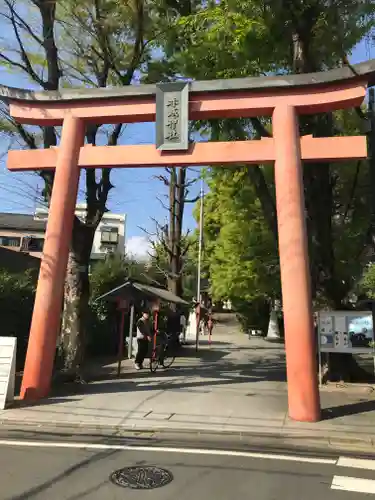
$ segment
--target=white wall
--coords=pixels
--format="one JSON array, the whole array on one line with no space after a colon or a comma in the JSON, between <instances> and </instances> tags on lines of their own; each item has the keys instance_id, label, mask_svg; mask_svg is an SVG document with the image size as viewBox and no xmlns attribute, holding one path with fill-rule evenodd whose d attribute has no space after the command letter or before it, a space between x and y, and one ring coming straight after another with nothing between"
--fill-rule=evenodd
<instances>
[{"instance_id":1,"label":"white wall","mask_svg":"<svg viewBox=\"0 0 375 500\"><path fill-rule=\"evenodd\" d=\"M101 230L107 226L110 227L117 227L118 229L119 239L117 247L114 249L115 253L123 255L125 254L125 235L126 215L122 215L114 214L109 212L104 214L102 219L95 233L92 251L92 258L103 258L106 254L105 248L101 245Z\"/></svg>"},{"instance_id":2,"label":"white wall","mask_svg":"<svg viewBox=\"0 0 375 500\"><path fill-rule=\"evenodd\" d=\"M106 248L102 246L101 239L101 231L103 227L117 227L118 229L119 239L118 244L114 251L116 253L123 255L125 254L125 242L126 220L126 214L115 214L107 211L103 216L95 233L91 255L91 259L104 259L107 254ZM43 208L37 208L35 214L35 218L39 220L47 219L48 215L47 209ZM86 212L86 204L79 204L76 208L76 216L83 220Z\"/></svg>"}]
</instances>

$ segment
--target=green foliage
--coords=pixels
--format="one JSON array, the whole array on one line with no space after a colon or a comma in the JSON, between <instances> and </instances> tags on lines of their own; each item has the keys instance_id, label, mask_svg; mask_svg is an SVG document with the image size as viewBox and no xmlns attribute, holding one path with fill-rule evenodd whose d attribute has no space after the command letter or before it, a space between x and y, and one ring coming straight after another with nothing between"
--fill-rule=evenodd
<instances>
[{"instance_id":1,"label":"green foliage","mask_svg":"<svg viewBox=\"0 0 375 500\"><path fill-rule=\"evenodd\" d=\"M114 255L103 261L99 261L93 265L92 272L90 277L91 289L89 324L88 331L90 332L88 350L91 355L115 354L117 349L116 341L119 319L115 303L104 300L96 301L96 299L125 282L129 278L144 280L145 266L132 259L125 258L119 255ZM128 315L126 317L126 324L128 324L129 320Z\"/></svg>"},{"instance_id":2,"label":"green foliage","mask_svg":"<svg viewBox=\"0 0 375 500\"><path fill-rule=\"evenodd\" d=\"M147 64L150 57L151 44L146 44L146 40L153 40L155 33L155 13L152 4L146 9L143 2L129 1L123 2L115 0L83 0L75 3L70 0L63 0L58 3L57 12L59 31L59 47L66 81L75 87L79 82L90 86L123 85L130 85L133 79L135 71L147 72Z\"/></svg>"},{"instance_id":3,"label":"green foliage","mask_svg":"<svg viewBox=\"0 0 375 500\"><path fill-rule=\"evenodd\" d=\"M374 299L375 299L375 264L370 264L365 270L361 281L359 285L359 290L360 292L364 292L369 298Z\"/></svg>"},{"instance_id":4,"label":"green foliage","mask_svg":"<svg viewBox=\"0 0 375 500\"><path fill-rule=\"evenodd\" d=\"M3 269L0 269L0 312L2 324L1 335L6 336L15 336L17 339L17 368L22 369L24 362L26 352L35 293L36 280L32 273L20 274L12 274Z\"/></svg>"},{"instance_id":5,"label":"green foliage","mask_svg":"<svg viewBox=\"0 0 375 500\"><path fill-rule=\"evenodd\" d=\"M348 161L330 164L330 180L332 188L332 201L330 205L322 206L322 210L331 210L330 225L330 234L325 237L316 232L318 238L327 242L326 248L322 250L322 245L310 243L310 251L315 261L317 261L317 253L327 251L333 252L333 273L331 282L335 292L326 287L318 289L318 299L324 302L325 295L327 305L336 305L338 301L345 302L349 294L360 278L363 268L367 261L366 257L368 230L370 226L371 212L371 200L370 169L367 161ZM361 121L354 110L349 111L341 111L334 114L334 121L337 135L361 135ZM320 185L316 183L311 192L310 199L318 205ZM318 221L321 215L317 214L315 225L319 231ZM336 294L339 299L335 304L332 300ZM308 163L305 168L309 168Z\"/></svg>"},{"instance_id":6,"label":"green foliage","mask_svg":"<svg viewBox=\"0 0 375 500\"><path fill-rule=\"evenodd\" d=\"M198 243L196 235L189 235L190 244L187 253L184 258L183 271L182 281L183 287L183 298L189 302L196 298L197 291L198 263ZM205 276L204 272L201 272L201 278L204 280Z\"/></svg>"},{"instance_id":7,"label":"green foliage","mask_svg":"<svg viewBox=\"0 0 375 500\"><path fill-rule=\"evenodd\" d=\"M248 333L252 330L260 330L264 333L267 332L269 320L270 304L264 297L258 297L250 301L240 299L236 299L232 304L232 306L236 312L241 327L244 332Z\"/></svg>"},{"instance_id":8,"label":"green foliage","mask_svg":"<svg viewBox=\"0 0 375 500\"><path fill-rule=\"evenodd\" d=\"M181 247L187 249L182 258L182 280L183 298L188 301L190 301L196 296L197 284L197 272L198 250L198 241L197 234L186 234L182 236ZM154 254L151 260L151 264L149 271L153 272L153 278L162 286L167 286L168 264L168 257L165 247L160 243L154 245Z\"/></svg>"},{"instance_id":9,"label":"green foliage","mask_svg":"<svg viewBox=\"0 0 375 500\"><path fill-rule=\"evenodd\" d=\"M248 302L262 298L279 296L279 275L277 251L273 237L265 224L259 201L256 196L246 168L226 169L212 169L209 182L210 192L205 196L204 241L204 249L205 263L210 277L213 300L221 300L230 299L233 303Z\"/></svg>"},{"instance_id":10,"label":"green foliage","mask_svg":"<svg viewBox=\"0 0 375 500\"><path fill-rule=\"evenodd\" d=\"M342 65L354 47L373 27L375 7L369 2L345 0L339 2L293 1L288 2L256 0L225 0L219 3L210 2L193 6L190 12L177 19L164 38L165 51L171 67L184 76L198 79L252 76L324 70ZM257 167L216 168L208 170L207 179L210 189L205 201L205 247L204 268L209 275L215 299L230 298L239 309L267 297L280 298L278 261L275 236L271 232L270 220L275 221L275 216L265 202L270 199L275 203L272 169L261 166ZM346 162L335 165L309 164L305 165L305 191L313 287L316 298L336 305L344 300L361 273L364 243L369 223L369 172L365 163ZM269 123L262 118L254 121L226 120L198 124L200 132L212 140L253 139L270 132ZM331 124L330 117L315 117L301 118L301 133L320 135L354 135L359 133L359 120L355 113L344 111L335 113ZM256 169L256 174L251 175L251 169Z\"/></svg>"},{"instance_id":11,"label":"green foliage","mask_svg":"<svg viewBox=\"0 0 375 500\"><path fill-rule=\"evenodd\" d=\"M338 2L295 1L281 2L277 0L224 0L220 2L210 1L203 4L192 2L191 7L187 13L180 8L180 16L175 16L168 30L161 34L164 45L168 67L172 67L176 73L189 77L207 79L263 75L272 72L293 72L293 37L297 34L301 36L311 59L311 70L325 69L337 65L369 31L374 24L374 6L369 2L358 2L358 0L345 0Z\"/></svg>"},{"instance_id":12,"label":"green foliage","mask_svg":"<svg viewBox=\"0 0 375 500\"><path fill-rule=\"evenodd\" d=\"M115 255L103 261L99 261L93 265L92 272L90 279L91 285L90 314L88 331L90 332L88 351L92 355L115 354L117 351L117 343L112 340L118 338L119 314L114 303L104 300L96 301L96 299L113 289L119 286L129 279L137 280L155 286L164 285L163 278L165 279L160 267L155 265L153 261L145 263L137 261L131 258ZM127 327L129 324L129 314L125 314L125 336L128 332ZM140 310L136 308L136 315L140 314Z\"/></svg>"},{"instance_id":13,"label":"green foliage","mask_svg":"<svg viewBox=\"0 0 375 500\"><path fill-rule=\"evenodd\" d=\"M91 290L91 299L93 300L125 282L128 278L138 279L141 277L141 273L144 272L144 265L132 259L115 254L102 261L99 261L93 264L91 278L90 276Z\"/></svg>"}]
</instances>

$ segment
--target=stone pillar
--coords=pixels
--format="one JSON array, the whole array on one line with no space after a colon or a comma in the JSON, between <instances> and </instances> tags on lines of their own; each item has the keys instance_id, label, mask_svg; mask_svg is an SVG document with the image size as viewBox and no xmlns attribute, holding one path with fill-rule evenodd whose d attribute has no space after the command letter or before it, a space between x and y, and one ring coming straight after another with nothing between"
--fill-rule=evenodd
<instances>
[{"instance_id":1,"label":"stone pillar","mask_svg":"<svg viewBox=\"0 0 375 500\"><path fill-rule=\"evenodd\" d=\"M60 328L64 286L69 250L72 233L77 194L80 174L78 163L80 149L84 142L84 123L79 119L69 116L63 121L62 134L56 165L55 176L50 205L43 253L35 301L21 391L21 398L31 400L42 398L47 396L49 392L56 349L56 343Z\"/></svg>"},{"instance_id":2,"label":"stone pillar","mask_svg":"<svg viewBox=\"0 0 375 500\"><path fill-rule=\"evenodd\" d=\"M281 337L280 338L280 334L277 315L276 311L272 308L270 315L270 316L266 340L271 341L279 341Z\"/></svg>"},{"instance_id":3,"label":"stone pillar","mask_svg":"<svg viewBox=\"0 0 375 500\"><path fill-rule=\"evenodd\" d=\"M295 107L288 105L280 105L275 108L273 115L273 133L275 152L275 178L279 247L282 289L288 388L289 417L295 420L306 422L314 422L320 420L320 406L313 321L310 275L305 216L305 208L298 122Z\"/></svg>"}]
</instances>

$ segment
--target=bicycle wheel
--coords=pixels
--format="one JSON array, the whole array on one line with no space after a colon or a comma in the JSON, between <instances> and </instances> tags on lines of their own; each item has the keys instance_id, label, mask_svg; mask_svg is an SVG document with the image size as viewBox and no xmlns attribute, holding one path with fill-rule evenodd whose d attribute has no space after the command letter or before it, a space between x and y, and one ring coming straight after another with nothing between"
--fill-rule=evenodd
<instances>
[{"instance_id":1,"label":"bicycle wheel","mask_svg":"<svg viewBox=\"0 0 375 500\"><path fill-rule=\"evenodd\" d=\"M173 352L168 348L166 348L164 352L164 354L162 362L162 367L166 369L170 367L173 363L175 359L175 356Z\"/></svg>"},{"instance_id":2,"label":"bicycle wheel","mask_svg":"<svg viewBox=\"0 0 375 500\"><path fill-rule=\"evenodd\" d=\"M154 351L153 351L150 358L150 371L153 373L155 373L158 367L159 362L158 360L157 353Z\"/></svg>"}]
</instances>

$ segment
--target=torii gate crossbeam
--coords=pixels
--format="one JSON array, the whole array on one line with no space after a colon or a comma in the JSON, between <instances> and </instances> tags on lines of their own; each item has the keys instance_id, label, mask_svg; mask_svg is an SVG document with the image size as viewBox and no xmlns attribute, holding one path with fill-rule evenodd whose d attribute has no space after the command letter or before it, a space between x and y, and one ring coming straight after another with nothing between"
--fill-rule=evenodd
<instances>
[{"instance_id":1,"label":"torii gate crossbeam","mask_svg":"<svg viewBox=\"0 0 375 500\"><path fill-rule=\"evenodd\" d=\"M362 136L327 138L300 137L298 127L298 115L325 112L361 105L368 85L375 81L375 59L357 66L321 73L275 77L195 82L190 84L188 108L189 119L232 118L272 115L273 137L269 139L228 143L193 143L184 152L159 151L153 146L130 146L96 147L84 146L85 128L87 124L120 123L154 121L156 115L155 86L149 85L112 89L36 93L0 86L0 96L9 102L11 115L21 123L44 125L62 125L62 135L59 147L47 150L27 151L10 151L8 155L8 168L17 171L55 169L55 179L52 194L43 255L35 302L21 393L23 399L36 399L47 396L49 391L60 318L65 276L81 168L152 166L220 165L234 163L275 163L275 178L287 367L289 412L290 418L301 421L316 421L320 419L320 407L315 350L302 172L302 161L336 161L366 157L366 138Z\"/></svg>"}]
</instances>

